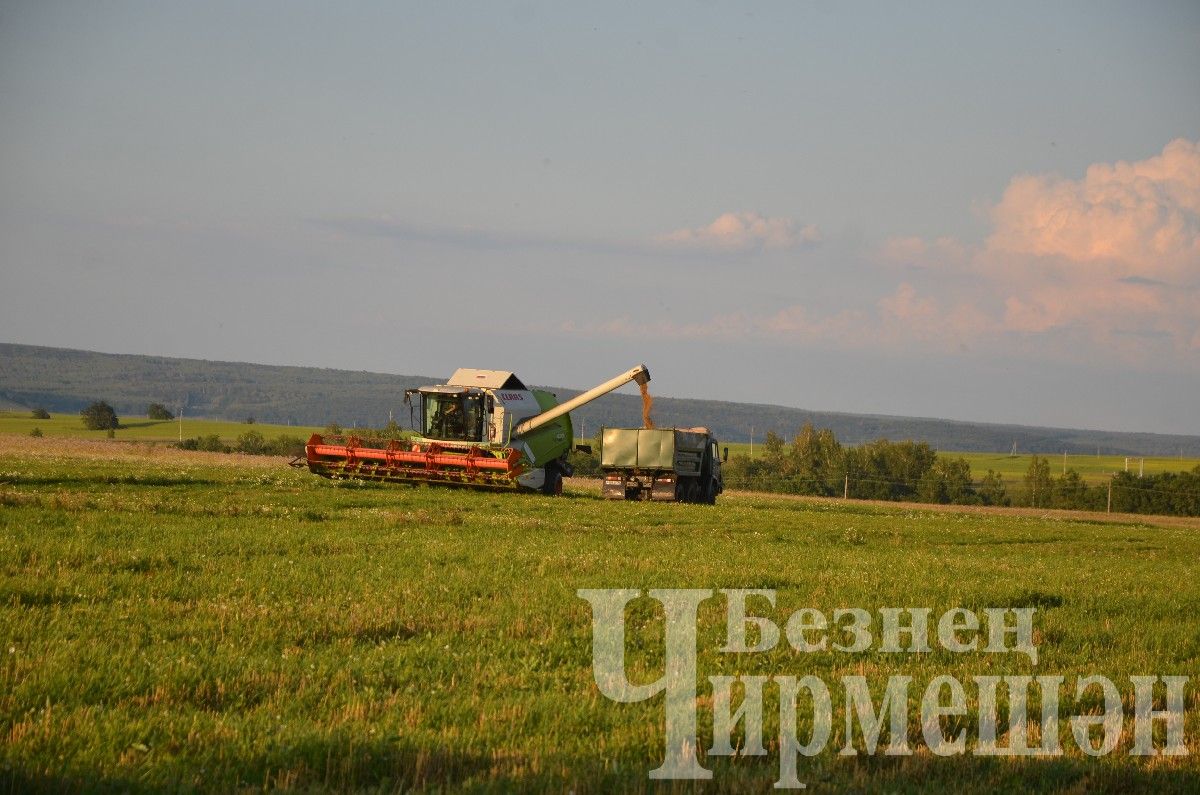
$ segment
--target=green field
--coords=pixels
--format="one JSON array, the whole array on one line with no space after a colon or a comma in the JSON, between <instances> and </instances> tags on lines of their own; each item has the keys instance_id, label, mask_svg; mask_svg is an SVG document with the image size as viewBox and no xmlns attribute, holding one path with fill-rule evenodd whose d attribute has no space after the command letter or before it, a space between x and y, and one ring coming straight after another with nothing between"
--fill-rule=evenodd
<instances>
[{"instance_id":1,"label":"green field","mask_svg":"<svg viewBox=\"0 0 1200 795\"><path fill-rule=\"evenodd\" d=\"M1039 456L1048 460L1052 474L1058 476L1068 469L1075 469L1088 484L1107 481L1112 474L1126 470L1126 460L1125 456L1061 455L1048 454ZM978 477L985 475L989 469L996 471L1006 480L1020 480L1028 471L1032 456L995 453L963 453L945 452L950 457L963 457L970 463L973 476ZM1200 463L1200 459L1191 459L1175 457L1128 457L1128 471L1138 474L1140 466L1145 475L1191 470Z\"/></svg>"},{"instance_id":2,"label":"green field","mask_svg":"<svg viewBox=\"0 0 1200 795\"><path fill-rule=\"evenodd\" d=\"M171 441L215 434L225 441L233 441L240 435L252 430L268 438L288 435L306 438L313 432L321 432L320 428L256 423L248 423L185 417L180 420L152 420L146 417L120 417L121 427L114 432L117 440L144 441ZM106 439L106 430L89 430L84 427L78 414L51 413L51 418L47 420L32 419L29 411L0 411L0 433L28 435L36 427L47 437L66 437L86 439Z\"/></svg>"},{"instance_id":3,"label":"green field","mask_svg":"<svg viewBox=\"0 0 1200 795\"><path fill-rule=\"evenodd\" d=\"M699 645L700 677L716 674L816 674L834 689L833 735L824 753L798 765L811 791L1195 791L1200 784L1200 707L1194 682L1187 691L1189 756L1142 758L1126 755L1133 729L1129 674L1200 674L1200 521L1024 515L1018 512L937 510L770 496L727 495L715 506L608 503L578 484L564 498L338 484L287 468L282 459L185 452L153 446L0 436L0 791L226 791L265 789L391 791L769 791L778 774L776 701L765 698L765 757L701 758L715 773L709 785L654 786L646 774L663 756L663 700L617 704L599 695L591 677L591 614L579 588L769 588L778 590L777 623L798 608L925 606L938 615L951 607L1036 606L1037 666L1022 654L795 653L785 644L764 655L723 654L724 614L715 598L701 607ZM917 712L908 725L914 756L839 756L845 715L835 686L842 675L866 675L877 700L888 675L905 673L921 684L938 675L1082 675L1112 678L1126 698L1121 751L1097 759L1081 755L1066 724L1073 693L1063 698L1062 757L1020 760L975 756L933 757L923 745ZM645 599L631 613L629 667L633 681L652 681L661 670L662 620ZM711 740L711 700L702 686L699 717L701 749ZM967 737L973 737L978 705L968 688Z\"/></svg>"}]
</instances>

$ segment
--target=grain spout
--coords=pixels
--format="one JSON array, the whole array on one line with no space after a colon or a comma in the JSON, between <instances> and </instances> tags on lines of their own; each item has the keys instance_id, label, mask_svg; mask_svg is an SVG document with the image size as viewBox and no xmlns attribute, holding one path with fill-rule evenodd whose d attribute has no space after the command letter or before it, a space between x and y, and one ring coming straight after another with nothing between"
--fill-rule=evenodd
<instances>
[{"instance_id":1,"label":"grain spout","mask_svg":"<svg viewBox=\"0 0 1200 795\"><path fill-rule=\"evenodd\" d=\"M648 386L648 382L640 382L639 386L642 402L642 411L643 427L647 429L654 429L655 426L651 416L651 412L653 404L653 399L649 392Z\"/></svg>"}]
</instances>

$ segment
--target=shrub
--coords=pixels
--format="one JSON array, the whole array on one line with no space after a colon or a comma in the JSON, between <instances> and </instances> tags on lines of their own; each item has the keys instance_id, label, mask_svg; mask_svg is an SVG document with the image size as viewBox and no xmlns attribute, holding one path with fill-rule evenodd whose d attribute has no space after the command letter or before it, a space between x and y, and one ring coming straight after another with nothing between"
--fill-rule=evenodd
<instances>
[{"instance_id":1,"label":"shrub","mask_svg":"<svg viewBox=\"0 0 1200 795\"><path fill-rule=\"evenodd\" d=\"M916 498L918 485L935 463L937 455L927 443L910 441L890 442L884 438L846 450L845 465L850 481L850 495L857 498L889 500L903 500Z\"/></svg>"},{"instance_id":2,"label":"shrub","mask_svg":"<svg viewBox=\"0 0 1200 795\"><path fill-rule=\"evenodd\" d=\"M44 407L38 406L33 409L31 413L32 418L42 420L50 419L50 414Z\"/></svg>"},{"instance_id":3,"label":"shrub","mask_svg":"<svg viewBox=\"0 0 1200 795\"><path fill-rule=\"evenodd\" d=\"M160 403L151 403L147 408L147 415L149 419L156 420L171 420L175 419L173 413L164 405Z\"/></svg>"},{"instance_id":4,"label":"shrub","mask_svg":"<svg viewBox=\"0 0 1200 795\"><path fill-rule=\"evenodd\" d=\"M1008 506L1011 502L1007 495L1005 486L999 474L989 469L986 476L984 476L977 490L977 494L984 505Z\"/></svg>"},{"instance_id":5,"label":"shrub","mask_svg":"<svg viewBox=\"0 0 1200 795\"><path fill-rule=\"evenodd\" d=\"M575 477L600 477L602 473L599 455L593 447L593 452L586 452L574 449L568 454L568 462L573 468Z\"/></svg>"},{"instance_id":6,"label":"shrub","mask_svg":"<svg viewBox=\"0 0 1200 795\"><path fill-rule=\"evenodd\" d=\"M933 464L923 475L918 483L917 498L920 502L965 504L978 501L974 494L969 463L963 458L950 459L938 456Z\"/></svg>"},{"instance_id":7,"label":"shrub","mask_svg":"<svg viewBox=\"0 0 1200 795\"><path fill-rule=\"evenodd\" d=\"M296 436L288 435L282 435L268 441L262 450L262 454L295 457L304 457L306 440Z\"/></svg>"},{"instance_id":8,"label":"shrub","mask_svg":"<svg viewBox=\"0 0 1200 795\"><path fill-rule=\"evenodd\" d=\"M198 437L196 441L197 445L196 449L208 452L230 452L229 448L223 444L218 434L210 434L210 435Z\"/></svg>"},{"instance_id":9,"label":"shrub","mask_svg":"<svg viewBox=\"0 0 1200 795\"><path fill-rule=\"evenodd\" d=\"M104 401L96 401L81 411L81 416L84 426L90 430L112 430L119 427L119 420L112 406Z\"/></svg>"},{"instance_id":10,"label":"shrub","mask_svg":"<svg viewBox=\"0 0 1200 795\"><path fill-rule=\"evenodd\" d=\"M268 440L258 431L249 431L238 436L232 447L225 445L217 434L185 439L174 446L180 449L213 452L235 452L252 455L271 455L295 457L304 457L306 440L294 435L282 435Z\"/></svg>"},{"instance_id":11,"label":"shrub","mask_svg":"<svg viewBox=\"0 0 1200 795\"><path fill-rule=\"evenodd\" d=\"M265 439L262 434L256 431L249 431L238 436L235 447L236 451L240 453L256 455L264 452L266 445Z\"/></svg>"},{"instance_id":12,"label":"shrub","mask_svg":"<svg viewBox=\"0 0 1200 795\"><path fill-rule=\"evenodd\" d=\"M1024 478L1024 482L1028 493L1027 501L1030 507L1045 507L1050 506L1052 482L1048 459L1034 455Z\"/></svg>"},{"instance_id":13,"label":"shrub","mask_svg":"<svg viewBox=\"0 0 1200 795\"><path fill-rule=\"evenodd\" d=\"M44 436L42 430L38 427L34 427L29 434L32 437L39 438Z\"/></svg>"}]
</instances>

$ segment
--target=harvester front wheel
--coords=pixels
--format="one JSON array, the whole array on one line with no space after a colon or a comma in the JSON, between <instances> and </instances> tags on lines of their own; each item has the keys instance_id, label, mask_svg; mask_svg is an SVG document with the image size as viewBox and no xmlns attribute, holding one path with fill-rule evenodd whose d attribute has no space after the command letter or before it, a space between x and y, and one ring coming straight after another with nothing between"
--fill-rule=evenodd
<instances>
[{"instance_id":1,"label":"harvester front wheel","mask_svg":"<svg viewBox=\"0 0 1200 795\"><path fill-rule=\"evenodd\" d=\"M561 496L563 487L563 476L556 462L550 462L545 468L545 477L542 489L542 493L548 496Z\"/></svg>"}]
</instances>

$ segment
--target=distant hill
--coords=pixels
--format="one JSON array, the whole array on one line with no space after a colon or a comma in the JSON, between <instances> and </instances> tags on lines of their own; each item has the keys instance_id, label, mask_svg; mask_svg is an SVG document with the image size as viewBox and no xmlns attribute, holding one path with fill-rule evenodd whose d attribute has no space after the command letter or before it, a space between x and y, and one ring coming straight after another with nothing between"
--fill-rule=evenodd
<instances>
[{"instance_id":1,"label":"distant hill","mask_svg":"<svg viewBox=\"0 0 1200 795\"><path fill-rule=\"evenodd\" d=\"M161 402L173 409L183 406L186 415L235 420L253 417L260 421L304 425L383 426L391 415L403 425L410 417L402 402L404 389L442 381L450 372L434 376L407 375L118 354L0 343L0 406L19 407L45 406L48 410L74 412L96 399L108 400L120 414L142 414L149 402ZM806 422L832 429L842 442L854 444L879 438L919 440L945 451L1009 451L1014 444L1022 453L1102 453L1123 455L1200 457L1200 437L961 422L937 419L809 411L781 406L656 397L653 416L660 425L709 426L722 441L747 442L753 427L755 439L760 441L769 429L789 438ZM573 413L577 426L590 435L602 426L640 425L641 405L638 395L613 394L600 399ZM579 393L577 389L549 387L563 399Z\"/></svg>"}]
</instances>

